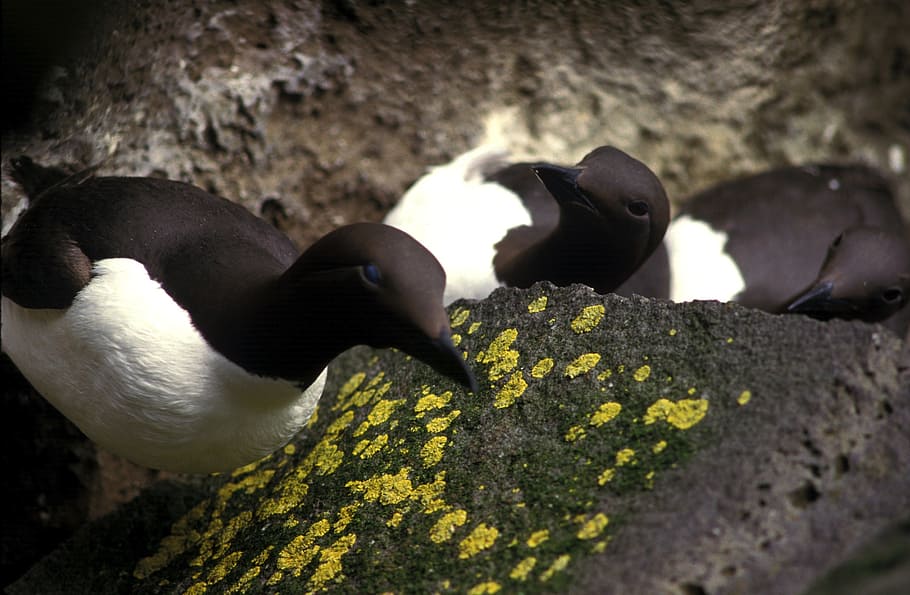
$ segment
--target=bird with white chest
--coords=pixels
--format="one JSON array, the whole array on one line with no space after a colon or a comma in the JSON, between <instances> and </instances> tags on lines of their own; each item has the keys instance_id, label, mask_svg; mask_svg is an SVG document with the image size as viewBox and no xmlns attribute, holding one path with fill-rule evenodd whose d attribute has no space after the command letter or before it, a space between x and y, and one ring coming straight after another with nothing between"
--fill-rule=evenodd
<instances>
[{"instance_id":1,"label":"bird with white chest","mask_svg":"<svg viewBox=\"0 0 910 595\"><path fill-rule=\"evenodd\" d=\"M910 311L905 307L910 297L910 241L890 184L877 170L861 165L811 164L780 167L718 183L681 201L681 208L668 227L664 245L617 291L627 295L633 293L677 301L704 300L735 301L746 306L777 313L803 313L820 319L837 318L882 322L901 334L907 328Z\"/></svg>"},{"instance_id":2,"label":"bird with white chest","mask_svg":"<svg viewBox=\"0 0 910 595\"><path fill-rule=\"evenodd\" d=\"M392 227L373 223L349 224L325 235L301 254L286 236L241 206L184 183L152 178L91 177L62 179L31 197L30 204L2 241L2 347L33 387L100 446L147 467L183 472L226 471L254 461L285 445L310 418L322 393L329 362L345 350L358 344L399 348L476 393L477 383L461 352L452 343L448 318L442 303L446 275L436 259L412 237ZM21 159L14 166L23 185L47 171Z\"/></svg>"},{"instance_id":3,"label":"bird with white chest","mask_svg":"<svg viewBox=\"0 0 910 595\"><path fill-rule=\"evenodd\" d=\"M433 168L414 184L383 221L410 234L427 247L445 268L448 281L445 294L446 304L460 298L481 299L500 286L528 287L536 282L545 280L561 286L581 282L605 294L621 284L660 244L669 219L669 203L660 181L644 164L616 148L604 146L591 151L573 168L545 162L509 164L502 150L485 145L461 155L447 165Z\"/></svg>"}]
</instances>

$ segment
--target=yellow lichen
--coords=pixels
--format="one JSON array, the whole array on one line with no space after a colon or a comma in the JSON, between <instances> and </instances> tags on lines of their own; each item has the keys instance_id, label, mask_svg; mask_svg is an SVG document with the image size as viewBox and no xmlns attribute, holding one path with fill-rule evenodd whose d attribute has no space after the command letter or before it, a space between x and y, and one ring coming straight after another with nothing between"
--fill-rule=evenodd
<instances>
[{"instance_id":1,"label":"yellow lichen","mask_svg":"<svg viewBox=\"0 0 910 595\"><path fill-rule=\"evenodd\" d=\"M673 328L671 328L668 333L671 337L676 335L678 333L677 329Z\"/></svg>"},{"instance_id":2,"label":"yellow lichen","mask_svg":"<svg viewBox=\"0 0 910 595\"><path fill-rule=\"evenodd\" d=\"M537 561L535 557L526 557L517 564L511 571L509 575L511 579L519 581L525 581L535 566Z\"/></svg>"},{"instance_id":3,"label":"yellow lichen","mask_svg":"<svg viewBox=\"0 0 910 595\"><path fill-rule=\"evenodd\" d=\"M585 307L579 315L575 319L571 321L570 325L573 331L578 334L589 332L595 328L600 323L603 318L606 310L602 304L596 304Z\"/></svg>"},{"instance_id":4,"label":"yellow lichen","mask_svg":"<svg viewBox=\"0 0 910 595\"><path fill-rule=\"evenodd\" d=\"M424 467L430 467L440 462L443 456L445 447L448 440L446 436L435 436L425 443L421 450L420 454Z\"/></svg>"},{"instance_id":5,"label":"yellow lichen","mask_svg":"<svg viewBox=\"0 0 910 595\"><path fill-rule=\"evenodd\" d=\"M598 381L602 382L606 380L612 376L612 370L608 369L606 369L597 376Z\"/></svg>"},{"instance_id":6,"label":"yellow lichen","mask_svg":"<svg viewBox=\"0 0 910 595\"><path fill-rule=\"evenodd\" d=\"M551 358L543 358L532 367L531 374L533 378L542 378L551 372L554 366L554 360Z\"/></svg>"},{"instance_id":7,"label":"yellow lichen","mask_svg":"<svg viewBox=\"0 0 910 595\"><path fill-rule=\"evenodd\" d=\"M634 379L639 382L643 382L650 376L651 370L650 366L646 364L637 369L633 374Z\"/></svg>"},{"instance_id":8,"label":"yellow lichen","mask_svg":"<svg viewBox=\"0 0 910 595\"><path fill-rule=\"evenodd\" d=\"M737 401L740 406L747 404L750 400L752 396L751 391L745 390L738 396Z\"/></svg>"},{"instance_id":9,"label":"yellow lichen","mask_svg":"<svg viewBox=\"0 0 910 595\"><path fill-rule=\"evenodd\" d=\"M564 437L565 441L570 442L574 442L578 440L586 437L586 430L581 426L576 425L569 428Z\"/></svg>"},{"instance_id":10,"label":"yellow lichen","mask_svg":"<svg viewBox=\"0 0 910 595\"><path fill-rule=\"evenodd\" d=\"M287 544L277 555L276 566L279 571L289 572L296 577L300 576L304 568L310 564L320 550L320 546L315 544L316 539L328 533L331 527L330 523L326 519L322 519L310 526L306 533L298 535Z\"/></svg>"},{"instance_id":11,"label":"yellow lichen","mask_svg":"<svg viewBox=\"0 0 910 595\"><path fill-rule=\"evenodd\" d=\"M431 542L438 544L443 543L450 540L453 536L456 529L465 524L467 517L467 511L458 509L451 512L444 514L434 525L430 530L429 535Z\"/></svg>"},{"instance_id":12,"label":"yellow lichen","mask_svg":"<svg viewBox=\"0 0 910 595\"><path fill-rule=\"evenodd\" d=\"M397 407L406 402L406 399L390 400L382 399L376 403L364 422L358 428L353 435L356 437L365 433L371 426L375 426L383 423L387 421Z\"/></svg>"},{"instance_id":13,"label":"yellow lichen","mask_svg":"<svg viewBox=\"0 0 910 595\"><path fill-rule=\"evenodd\" d=\"M172 525L170 535L162 539L157 552L151 556L139 560L133 572L134 578L142 580L165 567L174 559L185 552L189 544L195 542L199 535L189 527L204 517L211 504L210 500L203 500Z\"/></svg>"},{"instance_id":14,"label":"yellow lichen","mask_svg":"<svg viewBox=\"0 0 910 595\"><path fill-rule=\"evenodd\" d=\"M605 514L601 513L596 513L591 519L586 521L578 532L577 537L584 540L592 539L600 535L608 524L609 520Z\"/></svg>"},{"instance_id":15,"label":"yellow lichen","mask_svg":"<svg viewBox=\"0 0 910 595\"><path fill-rule=\"evenodd\" d=\"M549 538L549 531L546 529L533 532L529 537L526 543L531 549L535 548Z\"/></svg>"},{"instance_id":16,"label":"yellow lichen","mask_svg":"<svg viewBox=\"0 0 910 595\"><path fill-rule=\"evenodd\" d=\"M340 405L363 383L366 378L366 374L363 372L357 372L346 381L339 390L336 397L336 403Z\"/></svg>"},{"instance_id":17,"label":"yellow lichen","mask_svg":"<svg viewBox=\"0 0 910 595\"><path fill-rule=\"evenodd\" d=\"M568 364L565 370L565 377L574 378L591 370L597 365L601 358L600 354L596 353L587 353L579 356L574 360Z\"/></svg>"},{"instance_id":18,"label":"yellow lichen","mask_svg":"<svg viewBox=\"0 0 910 595\"><path fill-rule=\"evenodd\" d=\"M616 472L615 468L609 468L602 472L598 478L598 484L602 486L612 480L615 476Z\"/></svg>"},{"instance_id":19,"label":"yellow lichen","mask_svg":"<svg viewBox=\"0 0 910 595\"><path fill-rule=\"evenodd\" d=\"M363 459L370 458L382 450L388 443L388 434L381 434L372 440L366 439L359 442L353 449L353 454Z\"/></svg>"},{"instance_id":20,"label":"yellow lichen","mask_svg":"<svg viewBox=\"0 0 910 595\"><path fill-rule=\"evenodd\" d=\"M461 414L461 410L453 410L448 415L435 418L429 421L426 425L426 430L431 433L438 433L444 431L449 427L453 420Z\"/></svg>"},{"instance_id":21,"label":"yellow lichen","mask_svg":"<svg viewBox=\"0 0 910 595\"><path fill-rule=\"evenodd\" d=\"M660 440L652 446L652 451L654 454L658 454L664 450L667 446L667 442L664 440Z\"/></svg>"},{"instance_id":22,"label":"yellow lichen","mask_svg":"<svg viewBox=\"0 0 910 595\"><path fill-rule=\"evenodd\" d=\"M596 427L598 427L618 416L622 409L621 403L616 402L604 402L591 417L590 424Z\"/></svg>"},{"instance_id":23,"label":"yellow lichen","mask_svg":"<svg viewBox=\"0 0 910 595\"><path fill-rule=\"evenodd\" d=\"M644 417L644 424L651 424L661 419L665 420L676 428L684 430L690 428L701 421L707 413L709 402L705 399L683 399L675 403L667 399L661 398L649 407Z\"/></svg>"},{"instance_id":24,"label":"yellow lichen","mask_svg":"<svg viewBox=\"0 0 910 595\"><path fill-rule=\"evenodd\" d=\"M438 395L434 394L427 394L421 397L417 402L413 410L418 414L418 418L422 417L426 412L444 407L448 404L453 394L451 391L446 391Z\"/></svg>"},{"instance_id":25,"label":"yellow lichen","mask_svg":"<svg viewBox=\"0 0 910 595\"><path fill-rule=\"evenodd\" d=\"M479 322L473 322L469 327L467 333L469 335L471 335L479 329L482 324L482 323L478 321Z\"/></svg>"},{"instance_id":26,"label":"yellow lichen","mask_svg":"<svg viewBox=\"0 0 910 595\"><path fill-rule=\"evenodd\" d=\"M401 511L397 511L393 513L391 518L386 522L386 526L393 528L398 527L405 517Z\"/></svg>"},{"instance_id":27,"label":"yellow lichen","mask_svg":"<svg viewBox=\"0 0 910 595\"><path fill-rule=\"evenodd\" d=\"M634 449L629 448L625 448L618 451L615 458L616 466L622 466L629 463L634 460L635 453Z\"/></svg>"},{"instance_id":28,"label":"yellow lichen","mask_svg":"<svg viewBox=\"0 0 910 595\"><path fill-rule=\"evenodd\" d=\"M518 331L513 328L507 328L500 333L491 343L485 351L478 353L476 360L481 363L486 364L490 364L488 375L490 380L497 380L513 370L517 365L519 352L511 348L518 335Z\"/></svg>"},{"instance_id":29,"label":"yellow lichen","mask_svg":"<svg viewBox=\"0 0 910 595\"><path fill-rule=\"evenodd\" d=\"M541 296L536 298L529 303L527 308L530 313L538 313L543 311L546 309L548 300L547 296Z\"/></svg>"},{"instance_id":30,"label":"yellow lichen","mask_svg":"<svg viewBox=\"0 0 910 595\"><path fill-rule=\"evenodd\" d=\"M487 581L476 585L468 590L468 595L491 595L496 593L501 590L501 586L496 581Z\"/></svg>"},{"instance_id":31,"label":"yellow lichen","mask_svg":"<svg viewBox=\"0 0 910 595\"><path fill-rule=\"evenodd\" d=\"M462 337L461 335L457 333L452 333L451 338L453 345L458 346L460 345L462 341Z\"/></svg>"},{"instance_id":32,"label":"yellow lichen","mask_svg":"<svg viewBox=\"0 0 910 595\"><path fill-rule=\"evenodd\" d=\"M499 408L505 408L513 405L518 398L524 393L528 386L527 382L524 380L522 371L518 370L513 373L509 379L496 394L494 402L494 407Z\"/></svg>"},{"instance_id":33,"label":"yellow lichen","mask_svg":"<svg viewBox=\"0 0 910 595\"><path fill-rule=\"evenodd\" d=\"M320 590L330 581L340 574L342 569L341 558L349 551L356 541L356 535L350 534L341 537L332 544L324 549L320 553L320 562L310 579L308 586L313 590Z\"/></svg>"},{"instance_id":34,"label":"yellow lichen","mask_svg":"<svg viewBox=\"0 0 910 595\"><path fill-rule=\"evenodd\" d=\"M450 324L451 328L456 328L464 324L470 315L470 311L467 309L459 307L454 311L452 315Z\"/></svg>"},{"instance_id":35,"label":"yellow lichen","mask_svg":"<svg viewBox=\"0 0 910 595\"><path fill-rule=\"evenodd\" d=\"M361 505L358 501L354 503L344 506L338 511L338 520L334 523L333 532L337 534L344 531L353 519L355 514Z\"/></svg>"},{"instance_id":36,"label":"yellow lichen","mask_svg":"<svg viewBox=\"0 0 910 595\"><path fill-rule=\"evenodd\" d=\"M387 474L375 475L368 479L362 481L356 480L350 481L345 485L354 492L363 494L364 499L369 502L378 501L382 504L386 505L399 503L407 499L413 491L412 483L409 477L410 467L404 467L394 475Z\"/></svg>"},{"instance_id":37,"label":"yellow lichen","mask_svg":"<svg viewBox=\"0 0 910 595\"><path fill-rule=\"evenodd\" d=\"M489 526L485 523L479 523L468 536L459 543L459 559L466 559L474 556L483 551L492 547L499 535L499 531L494 527Z\"/></svg>"},{"instance_id":38,"label":"yellow lichen","mask_svg":"<svg viewBox=\"0 0 910 595\"><path fill-rule=\"evenodd\" d=\"M540 580L543 582L550 580L556 573L562 571L567 567L570 560L570 555L565 554L558 557L545 572L541 573Z\"/></svg>"}]
</instances>

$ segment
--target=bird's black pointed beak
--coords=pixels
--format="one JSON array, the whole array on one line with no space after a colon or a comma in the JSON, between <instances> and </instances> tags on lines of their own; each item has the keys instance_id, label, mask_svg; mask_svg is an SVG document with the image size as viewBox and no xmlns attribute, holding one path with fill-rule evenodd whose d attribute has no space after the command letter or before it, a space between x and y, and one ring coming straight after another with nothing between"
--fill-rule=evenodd
<instances>
[{"instance_id":1,"label":"bird's black pointed beak","mask_svg":"<svg viewBox=\"0 0 910 595\"><path fill-rule=\"evenodd\" d=\"M436 338L430 341L429 346L424 346L419 353L411 353L416 357L429 365L438 372L452 379L468 388L471 392L478 394L479 388L475 376L467 363L463 354L453 343L450 331L445 330Z\"/></svg>"},{"instance_id":2,"label":"bird's black pointed beak","mask_svg":"<svg viewBox=\"0 0 910 595\"><path fill-rule=\"evenodd\" d=\"M819 319L826 320L837 316L846 317L856 309L849 301L833 297L834 283L830 280L817 283L791 300L785 308L786 312L804 314Z\"/></svg>"},{"instance_id":3,"label":"bird's black pointed beak","mask_svg":"<svg viewBox=\"0 0 910 595\"><path fill-rule=\"evenodd\" d=\"M578 178L583 170L579 168L568 168L546 163L539 163L532 166L533 171L560 205L576 204L597 211L594 207L579 189L578 184Z\"/></svg>"}]
</instances>

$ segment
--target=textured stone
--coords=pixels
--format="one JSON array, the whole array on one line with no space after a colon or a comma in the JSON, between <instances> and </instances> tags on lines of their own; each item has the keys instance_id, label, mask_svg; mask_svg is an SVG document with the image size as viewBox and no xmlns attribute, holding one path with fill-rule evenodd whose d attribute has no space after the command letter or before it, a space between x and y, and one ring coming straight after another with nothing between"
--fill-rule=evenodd
<instances>
[{"instance_id":1,"label":"textured stone","mask_svg":"<svg viewBox=\"0 0 910 595\"><path fill-rule=\"evenodd\" d=\"M162 484L83 533L13 586L13 594L68 588L87 592L299 592L326 587L346 592L433 591L515 592L799 592L910 507L910 438L910 393L902 341L879 326L778 316L710 302L680 304L598 295L581 286L560 289L540 283L529 290L499 290L484 302L458 302L450 309L461 347L481 380L481 393L472 396L398 352L355 349L336 360L316 419L290 448L229 476L206 479L192 497L186 486ZM604 314L584 327L572 323L601 306Z\"/></svg>"}]
</instances>

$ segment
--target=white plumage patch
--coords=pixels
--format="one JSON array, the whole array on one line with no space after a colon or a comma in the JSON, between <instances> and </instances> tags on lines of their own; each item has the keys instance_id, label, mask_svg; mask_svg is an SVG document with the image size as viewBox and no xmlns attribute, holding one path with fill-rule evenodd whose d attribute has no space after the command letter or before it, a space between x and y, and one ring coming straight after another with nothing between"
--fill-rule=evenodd
<instances>
[{"instance_id":1,"label":"white plumage patch","mask_svg":"<svg viewBox=\"0 0 910 595\"><path fill-rule=\"evenodd\" d=\"M448 304L459 298L482 299L501 284L495 277L493 265L494 247L511 228L531 224L530 215L517 195L497 184L484 181L484 175L494 167L505 166L505 153L500 149L488 146L482 146L460 156L447 165L435 167L413 185L386 217L385 223L407 232L432 252L446 271L447 278L444 302Z\"/></svg>"},{"instance_id":2,"label":"white plumage patch","mask_svg":"<svg viewBox=\"0 0 910 595\"><path fill-rule=\"evenodd\" d=\"M253 376L211 348L191 323L190 317L147 273L143 265L131 259L116 258L96 262L92 281L80 292L68 310L25 310L4 296L2 300L2 346L33 386L96 443L137 463L155 468L186 472L207 472L227 470L255 461L286 444L311 416L325 384L326 371L304 392L287 381Z\"/></svg>"},{"instance_id":3,"label":"white plumage patch","mask_svg":"<svg viewBox=\"0 0 910 595\"><path fill-rule=\"evenodd\" d=\"M678 302L697 300L715 300L726 302L733 300L746 286L740 271L735 262L724 250L727 239L726 233L712 229L708 224L684 215L674 219L669 226L665 236L665 241L669 252L671 275L671 300Z\"/></svg>"}]
</instances>

